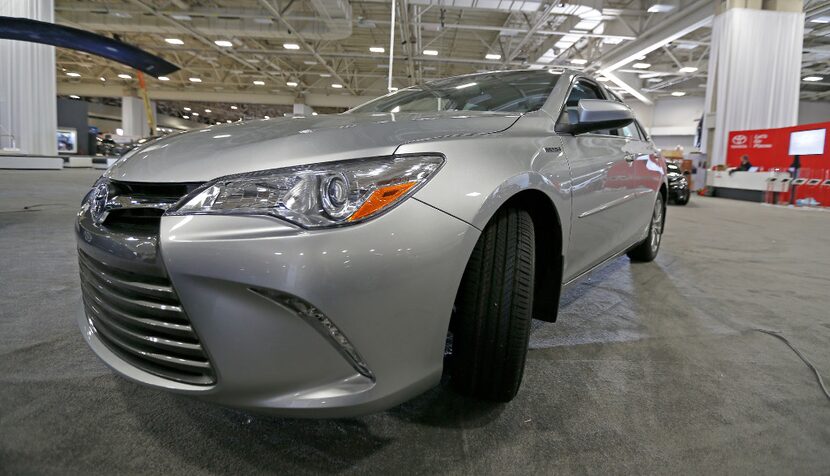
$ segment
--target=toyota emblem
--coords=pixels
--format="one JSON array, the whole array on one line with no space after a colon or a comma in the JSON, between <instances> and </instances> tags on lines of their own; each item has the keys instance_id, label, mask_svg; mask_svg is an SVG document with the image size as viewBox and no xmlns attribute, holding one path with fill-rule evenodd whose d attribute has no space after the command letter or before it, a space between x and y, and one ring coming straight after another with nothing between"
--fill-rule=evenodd
<instances>
[{"instance_id":1,"label":"toyota emblem","mask_svg":"<svg viewBox=\"0 0 830 476\"><path fill-rule=\"evenodd\" d=\"M98 225L102 224L107 215L107 204L109 196L109 188L108 183L105 181L100 183L93 189L90 207L90 212L94 223Z\"/></svg>"}]
</instances>

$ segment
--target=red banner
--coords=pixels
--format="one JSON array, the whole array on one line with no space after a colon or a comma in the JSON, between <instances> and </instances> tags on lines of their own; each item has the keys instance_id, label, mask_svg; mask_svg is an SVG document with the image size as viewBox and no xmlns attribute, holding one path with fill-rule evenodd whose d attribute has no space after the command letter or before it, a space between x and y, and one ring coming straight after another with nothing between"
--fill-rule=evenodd
<instances>
[{"instance_id":1,"label":"red banner","mask_svg":"<svg viewBox=\"0 0 830 476\"><path fill-rule=\"evenodd\" d=\"M830 206L830 186L822 185L826 180L830 180L830 126L830 122L825 122L775 129L765 129L730 132L727 150L727 166L734 167L740 164L741 157L747 155L752 166L758 167L762 171L775 169L788 170L793 163L794 157L789 155L790 138L791 132L821 129L825 129L825 137L824 150L822 154L800 156L800 168L797 177L821 181L818 185L802 185L797 188L796 199L812 197L821 202L823 206Z\"/></svg>"}]
</instances>

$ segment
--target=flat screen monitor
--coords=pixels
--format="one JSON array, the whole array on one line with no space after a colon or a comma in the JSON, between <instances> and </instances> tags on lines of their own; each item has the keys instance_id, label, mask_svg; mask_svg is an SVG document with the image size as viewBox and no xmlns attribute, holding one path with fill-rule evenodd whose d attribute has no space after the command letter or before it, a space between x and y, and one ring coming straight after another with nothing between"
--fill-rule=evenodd
<instances>
[{"instance_id":1,"label":"flat screen monitor","mask_svg":"<svg viewBox=\"0 0 830 476\"><path fill-rule=\"evenodd\" d=\"M826 129L817 129L815 130L795 131L790 134L789 152L788 155L810 155L823 154L825 146Z\"/></svg>"},{"instance_id":2,"label":"flat screen monitor","mask_svg":"<svg viewBox=\"0 0 830 476\"><path fill-rule=\"evenodd\" d=\"M73 128L59 128L57 131L57 149L59 153L77 153L77 130Z\"/></svg>"}]
</instances>

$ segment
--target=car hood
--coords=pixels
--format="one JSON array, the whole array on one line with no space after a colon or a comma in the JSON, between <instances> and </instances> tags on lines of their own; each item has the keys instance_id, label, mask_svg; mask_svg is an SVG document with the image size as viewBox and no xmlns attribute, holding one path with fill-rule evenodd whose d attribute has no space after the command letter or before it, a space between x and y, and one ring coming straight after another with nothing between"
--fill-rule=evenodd
<instances>
[{"instance_id":1,"label":"car hood","mask_svg":"<svg viewBox=\"0 0 830 476\"><path fill-rule=\"evenodd\" d=\"M502 131L510 127L521 115L500 113L459 111L434 113L400 113L346 114L300 118L286 118L250 121L209 127L194 131L176 134L149 143L120 159L104 175L116 180L142 182L202 182L226 175L291 166L356 158L391 155L400 144L440 138L484 134Z\"/></svg>"}]
</instances>

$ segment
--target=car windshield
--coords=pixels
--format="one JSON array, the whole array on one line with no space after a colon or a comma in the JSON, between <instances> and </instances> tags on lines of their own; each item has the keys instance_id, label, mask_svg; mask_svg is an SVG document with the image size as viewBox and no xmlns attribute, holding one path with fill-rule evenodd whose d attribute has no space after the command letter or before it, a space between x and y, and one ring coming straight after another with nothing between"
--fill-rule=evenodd
<instances>
[{"instance_id":1,"label":"car windshield","mask_svg":"<svg viewBox=\"0 0 830 476\"><path fill-rule=\"evenodd\" d=\"M471 75L440 80L409 88L379 98L348 111L356 113L387 112L484 111L522 113L537 110L544 104L562 73L536 70Z\"/></svg>"}]
</instances>

